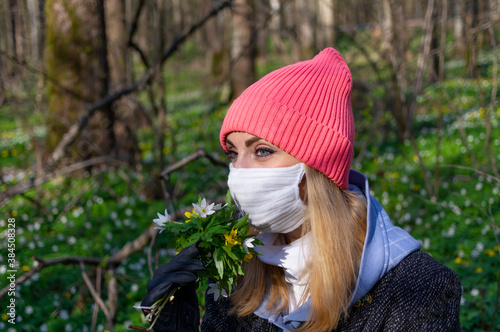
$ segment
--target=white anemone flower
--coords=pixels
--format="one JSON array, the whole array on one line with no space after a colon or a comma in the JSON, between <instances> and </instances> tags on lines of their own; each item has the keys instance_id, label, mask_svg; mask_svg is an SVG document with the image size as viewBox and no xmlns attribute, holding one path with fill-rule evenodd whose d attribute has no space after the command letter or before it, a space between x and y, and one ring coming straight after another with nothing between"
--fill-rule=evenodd
<instances>
[{"instance_id":1,"label":"white anemone flower","mask_svg":"<svg viewBox=\"0 0 500 332\"><path fill-rule=\"evenodd\" d=\"M249 238L245 239L242 245L244 251L248 254L249 252L249 248L254 248L254 244L252 242L256 239L253 237L251 238Z\"/></svg>"},{"instance_id":2,"label":"white anemone flower","mask_svg":"<svg viewBox=\"0 0 500 332\"><path fill-rule=\"evenodd\" d=\"M165 209L165 215L160 215L162 214L158 213L157 212L158 218L153 220L153 222L155 222L158 226L154 228L156 229L160 229L160 234L164 229L165 224L171 221L171 218L169 214L168 213L167 209Z\"/></svg>"},{"instance_id":3,"label":"white anemone flower","mask_svg":"<svg viewBox=\"0 0 500 332\"><path fill-rule=\"evenodd\" d=\"M223 205L221 204L223 203L220 203L218 204L213 207L213 210L217 211L227 206L228 205L227 203Z\"/></svg>"},{"instance_id":4,"label":"white anemone flower","mask_svg":"<svg viewBox=\"0 0 500 332\"><path fill-rule=\"evenodd\" d=\"M212 214L215 213L214 207L215 203L213 203L207 206L207 203L205 198L203 198L201 204L199 205L194 203L192 204L194 209L197 214L203 218L206 218L207 216Z\"/></svg>"},{"instance_id":5,"label":"white anemone flower","mask_svg":"<svg viewBox=\"0 0 500 332\"><path fill-rule=\"evenodd\" d=\"M226 290L222 288L222 292L219 288L219 284L217 283L211 283L208 285L209 289L207 290L207 294L213 294L214 296L214 301L217 301L221 294L223 297L227 297L228 296Z\"/></svg>"}]
</instances>

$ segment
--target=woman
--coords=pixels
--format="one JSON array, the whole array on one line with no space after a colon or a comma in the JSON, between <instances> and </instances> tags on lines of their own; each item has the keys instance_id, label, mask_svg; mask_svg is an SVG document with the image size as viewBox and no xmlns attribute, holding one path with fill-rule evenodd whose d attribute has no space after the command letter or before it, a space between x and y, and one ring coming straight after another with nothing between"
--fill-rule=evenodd
<instances>
[{"instance_id":1,"label":"woman","mask_svg":"<svg viewBox=\"0 0 500 332\"><path fill-rule=\"evenodd\" d=\"M201 327L202 331L452 331L460 330L458 315L461 292L460 283L455 273L419 250L421 244L403 230L394 226L381 206L370 194L367 180L362 174L349 169L353 156L354 124L350 99L352 81L349 69L338 52L330 48L321 52L312 60L300 62L272 72L251 86L232 104L225 118L220 135L221 144L232 160L228 182L229 189L237 206L249 216L249 222L264 245L256 248L261 255L251 260L245 267L246 274L230 297L216 301L210 296L206 296L206 310ZM173 285L192 285L201 266L193 260L197 251L195 245L157 272L148 287L148 294L142 304L152 304L153 295ZM196 321L196 306L192 289L189 296L178 299L177 307ZM186 328L184 319L173 323L161 316L163 322L154 331L197 330L197 323Z\"/></svg>"}]
</instances>

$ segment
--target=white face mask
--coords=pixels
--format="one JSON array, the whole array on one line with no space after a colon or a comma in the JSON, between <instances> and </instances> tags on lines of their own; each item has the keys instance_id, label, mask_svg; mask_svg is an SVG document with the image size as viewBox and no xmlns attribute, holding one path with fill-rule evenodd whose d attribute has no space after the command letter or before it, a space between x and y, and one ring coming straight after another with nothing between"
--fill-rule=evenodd
<instances>
[{"instance_id":1,"label":"white face mask","mask_svg":"<svg viewBox=\"0 0 500 332\"><path fill-rule=\"evenodd\" d=\"M299 190L299 185L305 173L303 164L300 163L290 167L274 168L235 168L230 163L230 171L228 179L228 185L231 195L239 209L245 214L249 216L249 224L262 232L271 233L288 233L298 228L305 221L305 205L300 197Z\"/></svg>"}]
</instances>

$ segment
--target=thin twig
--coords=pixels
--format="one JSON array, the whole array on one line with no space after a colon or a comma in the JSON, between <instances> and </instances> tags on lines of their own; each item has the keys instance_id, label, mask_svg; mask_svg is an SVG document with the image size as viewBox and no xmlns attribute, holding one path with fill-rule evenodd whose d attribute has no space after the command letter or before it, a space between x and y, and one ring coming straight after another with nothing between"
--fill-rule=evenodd
<instances>
[{"instance_id":1,"label":"thin twig","mask_svg":"<svg viewBox=\"0 0 500 332\"><path fill-rule=\"evenodd\" d=\"M98 310L98 305L94 305L91 327L91 332L94 332L96 327L99 309ZM96 269L96 287L98 295L100 296L101 284L101 270L102 270L100 266L99 265Z\"/></svg>"},{"instance_id":2,"label":"thin twig","mask_svg":"<svg viewBox=\"0 0 500 332\"><path fill-rule=\"evenodd\" d=\"M151 239L150 243L148 247L147 258L148 269L149 269L150 276L151 280L153 278L154 270L152 260L152 254L154 245L156 241L157 232L154 232Z\"/></svg>"},{"instance_id":3,"label":"thin twig","mask_svg":"<svg viewBox=\"0 0 500 332\"><path fill-rule=\"evenodd\" d=\"M430 181L427 176L424 164L420 155L420 153L414 137L413 131L411 129L411 121L416 108L416 100L421 89L424 75L426 62L430 50L430 46L433 27L432 13L434 8L434 0L430 0L428 3L427 10L425 17L425 32L421 42L421 49L418 56L417 65L417 71L413 88L408 104L408 111L406 119L407 120L404 124L410 135L410 140L418 160L418 164L428 192L429 196L434 196L433 189Z\"/></svg>"},{"instance_id":4,"label":"thin twig","mask_svg":"<svg viewBox=\"0 0 500 332\"><path fill-rule=\"evenodd\" d=\"M139 4L136 10L134 17L134 19L130 28L128 41L127 44L138 52L141 59L146 68L149 68L149 62L144 52L140 48L133 40L133 38L137 30L140 15L144 6L145 0L140 0Z\"/></svg>"},{"instance_id":5,"label":"thin twig","mask_svg":"<svg viewBox=\"0 0 500 332\"><path fill-rule=\"evenodd\" d=\"M479 170L475 168L459 165L450 164L447 164L443 165L439 165L439 167L444 168L455 168L469 170L477 173L493 180L500 183L500 178L494 176L486 172Z\"/></svg>"},{"instance_id":6,"label":"thin twig","mask_svg":"<svg viewBox=\"0 0 500 332\"><path fill-rule=\"evenodd\" d=\"M125 259L134 253L141 250L149 243L150 239L155 232L157 232L152 225L150 227L143 231L143 233L133 241L128 243L122 247L119 251L110 257L107 264L114 265L118 265Z\"/></svg>"},{"instance_id":7,"label":"thin twig","mask_svg":"<svg viewBox=\"0 0 500 332\"><path fill-rule=\"evenodd\" d=\"M166 176L172 172L181 168L200 157L205 157L210 160L213 164L227 167L228 165L224 162L213 157L203 149L199 149L198 151L186 157L163 170L160 175L161 178L166 178Z\"/></svg>"},{"instance_id":8,"label":"thin twig","mask_svg":"<svg viewBox=\"0 0 500 332\"><path fill-rule=\"evenodd\" d=\"M484 156L487 156L489 151L490 156L491 166L493 172L496 176L500 176L498 172L496 161L496 157L493 152L491 141L491 128L490 117L494 112L494 108L496 101L496 97L498 86L498 62L495 36L492 25L488 29L490 37L493 55L493 65L492 88L490 104L488 110L488 114L485 114L484 119L486 128L485 147Z\"/></svg>"},{"instance_id":9,"label":"thin twig","mask_svg":"<svg viewBox=\"0 0 500 332\"><path fill-rule=\"evenodd\" d=\"M85 270L85 266L83 262L81 260L80 264L81 272L83 279L95 301L99 306L107 318L109 317L109 311L101 297L99 295L94 287L91 282Z\"/></svg>"},{"instance_id":10,"label":"thin twig","mask_svg":"<svg viewBox=\"0 0 500 332\"><path fill-rule=\"evenodd\" d=\"M433 193L434 197L439 197L440 179L439 167L442 147L443 127L443 111L442 98L438 98L437 140L436 147L436 158L434 170L434 186ZM439 53L439 67L438 78L439 94L442 96L444 93L443 83L444 77L444 61L446 41L446 33L447 11L447 0L443 0L442 4L441 31Z\"/></svg>"}]
</instances>

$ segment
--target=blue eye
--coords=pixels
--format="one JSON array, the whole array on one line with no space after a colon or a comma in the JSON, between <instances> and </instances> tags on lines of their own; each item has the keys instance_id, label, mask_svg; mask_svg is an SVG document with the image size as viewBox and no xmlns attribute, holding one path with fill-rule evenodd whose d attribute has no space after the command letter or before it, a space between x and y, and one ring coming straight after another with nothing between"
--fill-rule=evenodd
<instances>
[{"instance_id":1,"label":"blue eye","mask_svg":"<svg viewBox=\"0 0 500 332\"><path fill-rule=\"evenodd\" d=\"M255 152L256 156L259 157L265 157L269 156L274 153L277 152L269 148L257 148Z\"/></svg>"}]
</instances>

